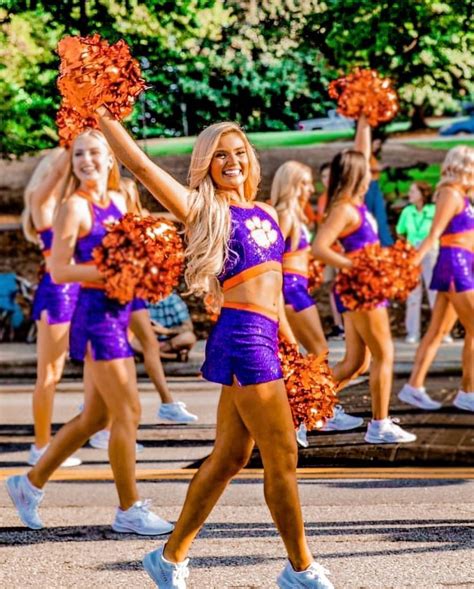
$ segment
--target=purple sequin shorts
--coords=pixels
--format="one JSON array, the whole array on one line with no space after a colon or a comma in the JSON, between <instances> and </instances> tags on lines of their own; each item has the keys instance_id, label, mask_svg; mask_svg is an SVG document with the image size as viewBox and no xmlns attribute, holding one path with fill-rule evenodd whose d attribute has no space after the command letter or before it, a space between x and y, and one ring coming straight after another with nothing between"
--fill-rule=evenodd
<instances>
[{"instance_id":1,"label":"purple sequin shorts","mask_svg":"<svg viewBox=\"0 0 474 589\"><path fill-rule=\"evenodd\" d=\"M206 346L205 361L201 369L205 380L231 386L235 378L239 385L246 386L268 382L282 378L282 373L278 353L278 323L263 315L252 311L233 309L224 307L215 326L211 332Z\"/></svg>"},{"instance_id":2,"label":"purple sequin shorts","mask_svg":"<svg viewBox=\"0 0 474 589\"><path fill-rule=\"evenodd\" d=\"M350 311L343 303L340 296L335 290L333 287L332 293L333 292L335 304L336 304L336 308L339 313L342 314L346 312L350 312ZM382 308L386 308L390 305L388 300L384 300L375 307L377 309Z\"/></svg>"},{"instance_id":3,"label":"purple sequin shorts","mask_svg":"<svg viewBox=\"0 0 474 589\"><path fill-rule=\"evenodd\" d=\"M131 303L131 311L132 313L138 311L140 311L144 309L147 309L147 304L145 300L140 298L134 298Z\"/></svg>"},{"instance_id":4,"label":"purple sequin shorts","mask_svg":"<svg viewBox=\"0 0 474 589\"><path fill-rule=\"evenodd\" d=\"M115 300L108 298L102 289L86 288L81 288L75 312L71 323L70 336L70 357L75 360L84 360L89 343L93 360L111 360L132 357L133 352L128 339L128 329L131 312L131 303L121 304Z\"/></svg>"},{"instance_id":5,"label":"purple sequin shorts","mask_svg":"<svg viewBox=\"0 0 474 589\"><path fill-rule=\"evenodd\" d=\"M283 272L283 293L285 305L291 306L295 312L299 312L310 307L315 305L315 301L311 297L308 292L308 278L296 273L289 273Z\"/></svg>"},{"instance_id":6,"label":"purple sequin shorts","mask_svg":"<svg viewBox=\"0 0 474 589\"><path fill-rule=\"evenodd\" d=\"M446 292L452 291L457 292L464 292L474 289L474 253L466 249L457 247L441 247L438 256L434 269L430 289L435 291Z\"/></svg>"},{"instance_id":7,"label":"purple sequin shorts","mask_svg":"<svg viewBox=\"0 0 474 589\"><path fill-rule=\"evenodd\" d=\"M50 273L45 273L40 281L36 290L32 307L32 320L39 321L44 313L48 324L52 324L67 323L71 321L77 302L80 287L78 283L57 284L53 282Z\"/></svg>"}]
</instances>

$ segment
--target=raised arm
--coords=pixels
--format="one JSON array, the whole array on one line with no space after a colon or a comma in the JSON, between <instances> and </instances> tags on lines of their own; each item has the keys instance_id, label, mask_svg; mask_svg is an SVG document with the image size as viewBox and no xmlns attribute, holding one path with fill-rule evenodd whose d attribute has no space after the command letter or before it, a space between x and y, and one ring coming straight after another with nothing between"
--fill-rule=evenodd
<instances>
[{"instance_id":1,"label":"raised arm","mask_svg":"<svg viewBox=\"0 0 474 589\"><path fill-rule=\"evenodd\" d=\"M426 254L435 246L452 218L462 210L463 204L462 195L448 187L441 189L436 202L436 209L435 214L429 235L422 243L417 253L416 260L419 264Z\"/></svg>"},{"instance_id":2,"label":"raised arm","mask_svg":"<svg viewBox=\"0 0 474 589\"><path fill-rule=\"evenodd\" d=\"M319 228L312 246L312 252L315 257L328 265L339 268L352 267L352 261L347 257L334 251L332 247L339 237L342 234L353 225L357 224L357 220L352 215L356 213L349 204L343 204L333 209L324 224Z\"/></svg>"},{"instance_id":3,"label":"raised arm","mask_svg":"<svg viewBox=\"0 0 474 589\"><path fill-rule=\"evenodd\" d=\"M358 120L357 125L354 148L357 151L361 152L364 156L368 163L370 162L371 152L371 129L364 114Z\"/></svg>"},{"instance_id":4,"label":"raised arm","mask_svg":"<svg viewBox=\"0 0 474 589\"><path fill-rule=\"evenodd\" d=\"M98 111L100 127L113 151L118 158L130 171L151 193L163 206L171 212L181 221L185 221L188 211L189 190L177 181L173 177L151 161L148 157L138 146L119 121L115 120L105 107L101 107Z\"/></svg>"},{"instance_id":5,"label":"raised arm","mask_svg":"<svg viewBox=\"0 0 474 589\"><path fill-rule=\"evenodd\" d=\"M85 203L79 203L72 197L60 206L58 213L55 219L53 228L54 236L50 261L50 270L53 281L57 283L84 282L103 282L102 276L94 265L82 264L74 264L72 260L76 242L80 233L81 227L81 220L84 214L84 207Z\"/></svg>"},{"instance_id":6,"label":"raised arm","mask_svg":"<svg viewBox=\"0 0 474 589\"><path fill-rule=\"evenodd\" d=\"M35 187L34 192L31 193L31 206L34 208L40 208L53 193L59 198L59 191L55 191L55 189L65 177L66 173L69 168L69 155L68 151L61 148L55 158L49 163L48 173L45 174L41 182Z\"/></svg>"}]
</instances>

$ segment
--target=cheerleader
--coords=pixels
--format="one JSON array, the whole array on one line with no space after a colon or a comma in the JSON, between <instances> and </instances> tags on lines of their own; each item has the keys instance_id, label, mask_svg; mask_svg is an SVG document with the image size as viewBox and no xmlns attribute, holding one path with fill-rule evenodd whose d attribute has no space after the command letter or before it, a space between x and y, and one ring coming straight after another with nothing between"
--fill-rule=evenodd
<instances>
[{"instance_id":1,"label":"cheerleader","mask_svg":"<svg viewBox=\"0 0 474 589\"><path fill-rule=\"evenodd\" d=\"M174 531L166 545L146 555L143 565L158 587L184 588L188 570L187 554L193 540L229 482L247 463L256 441L261 454L265 472L264 483L266 501L288 552L289 561L278 579L279 587L301 586L327 589L333 587L326 575L327 571L313 561L305 536L296 478L297 452L291 413L277 355L278 316L284 312L281 297L284 242L274 209L265 204L254 202L260 176L258 162L245 134L236 124L227 122L211 125L198 136L192 155L189 177L189 188L182 185L146 157L118 122L101 109L100 125L117 156L163 205L186 225L188 262L185 277L190 290L200 293L210 292L213 299L222 302L220 316L209 337L202 372L204 377L223 386L218 408L215 447L191 482L184 505Z\"/></svg>"},{"instance_id":2,"label":"cheerleader","mask_svg":"<svg viewBox=\"0 0 474 589\"><path fill-rule=\"evenodd\" d=\"M80 283L81 287L71 325L70 358L84 361L84 380L85 398L84 409L79 415L62 427L36 465L25 475L10 477L7 481L7 489L23 523L33 529L41 529L43 525L38 513L38 507L44 495L43 487L63 461L86 442L91 435L104 428L110 418L112 422L109 449L109 457L119 497L119 505L112 527L117 532L156 535L170 532L173 526L150 511L146 503L139 500L135 476L135 451L136 435L140 417L140 408L132 350L128 341L128 327L130 320L131 304L122 304L106 297L101 276L92 260L92 252L101 242L106 232L105 224L119 220L126 211L126 200L120 189L120 178L117 163L100 131L88 130L77 137L71 148L71 170L65 189L65 199L58 212L54 225L54 239L51 258L51 278L58 283Z\"/></svg>"},{"instance_id":3,"label":"cheerleader","mask_svg":"<svg viewBox=\"0 0 474 589\"><path fill-rule=\"evenodd\" d=\"M63 372L67 352L70 323L75 307L79 290L79 284L57 284L51 279L50 258L53 235L52 225L60 200L61 190L68 168L69 153L61 148L57 148L44 157L34 171L24 192L24 210L22 216L22 225L26 239L40 246L44 259L45 271L36 290L33 303L32 316L37 326L37 373L35 387L33 394L33 414L35 442L31 445L27 463L34 466L47 449L51 436L51 424L55 391ZM65 459L60 466L68 468L82 464L79 458L72 456Z\"/></svg>"},{"instance_id":4,"label":"cheerleader","mask_svg":"<svg viewBox=\"0 0 474 589\"><path fill-rule=\"evenodd\" d=\"M420 247L417 260L421 263L439 239L440 247L430 287L437 292L430 324L417 352L415 363L409 383L399 393L401 400L423 409L437 409L442 405L430 397L423 386L424 377L435 354L440 342L448 327L452 326L456 314L466 331L462 360L463 371L462 385L453 402L458 409L474 412L474 215L473 196L474 176L474 149L466 146L457 146L449 151L442 165L441 180L437 188L435 217L429 234Z\"/></svg>"},{"instance_id":5,"label":"cheerleader","mask_svg":"<svg viewBox=\"0 0 474 589\"><path fill-rule=\"evenodd\" d=\"M348 269L353 265L349 254L378 241L377 228L374 220L364 204L364 198L370 179L369 159L370 155L370 127L364 115L358 121L355 145L355 150L346 150L336 155L331 164L330 180L328 189L329 207L326 220L320 228L313 245L315 256L331 266ZM372 420L368 425L365 441L376 444L413 442L416 436L403 430L388 414L393 372L393 347L386 301L373 310L347 311L339 297L335 292L339 312L344 313L346 341L346 353L344 359L333 368L334 378L342 384L364 369L370 352L372 359L370 370L370 387L372 403ZM343 246L344 254L337 253L331 248L337 240Z\"/></svg>"},{"instance_id":6,"label":"cheerleader","mask_svg":"<svg viewBox=\"0 0 474 589\"><path fill-rule=\"evenodd\" d=\"M293 332L298 340L306 350L318 356L327 353L328 348L315 302L308 292L308 272L310 248L308 232L305 226L306 218L302 206L314 191L314 183L311 168L297 161L288 161L279 167L275 174L271 189L271 203L277 211L281 230L285 240L285 250L283 256L283 292L286 314ZM335 409L333 417L327 420L321 431L349 430L362 425L364 419L346 414L342 406L338 405ZM300 426L297 438L301 445L306 446L304 438L305 426Z\"/></svg>"}]
</instances>

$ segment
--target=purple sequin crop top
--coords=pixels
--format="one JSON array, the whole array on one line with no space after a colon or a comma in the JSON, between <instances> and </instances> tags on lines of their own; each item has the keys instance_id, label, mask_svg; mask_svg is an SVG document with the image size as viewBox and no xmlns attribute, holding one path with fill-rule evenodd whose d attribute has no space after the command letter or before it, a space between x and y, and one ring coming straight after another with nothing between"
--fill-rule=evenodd
<instances>
[{"instance_id":1,"label":"purple sequin crop top","mask_svg":"<svg viewBox=\"0 0 474 589\"><path fill-rule=\"evenodd\" d=\"M446 235L466 232L474 230L474 206L468 197L464 197L464 203L465 205L463 210L452 218L445 229L442 235Z\"/></svg>"},{"instance_id":2,"label":"purple sequin crop top","mask_svg":"<svg viewBox=\"0 0 474 589\"><path fill-rule=\"evenodd\" d=\"M285 243L284 253L286 254L295 251L305 250L309 245L309 240L304 226L302 225L300 229L300 234L299 241L295 250L292 250L292 237L291 235L286 238Z\"/></svg>"},{"instance_id":3,"label":"purple sequin crop top","mask_svg":"<svg viewBox=\"0 0 474 589\"><path fill-rule=\"evenodd\" d=\"M94 249L101 244L103 238L107 232L105 225L111 222L117 221L123 217L123 213L118 208L111 199L107 206L103 207L88 200L91 210L92 223L91 230L85 235L77 239L74 256L76 263L86 263L92 261L92 253Z\"/></svg>"},{"instance_id":4,"label":"purple sequin crop top","mask_svg":"<svg viewBox=\"0 0 474 589\"><path fill-rule=\"evenodd\" d=\"M231 233L228 245L228 255L223 270L218 277L221 284L254 267L270 262L281 264L284 248L284 240L278 225L271 215L257 204L250 206L242 206L230 204Z\"/></svg>"},{"instance_id":5,"label":"purple sequin crop top","mask_svg":"<svg viewBox=\"0 0 474 589\"><path fill-rule=\"evenodd\" d=\"M348 234L339 237L339 241L342 245L344 249L348 253L362 248L367 245L375 243L379 241L376 221L370 213L365 205L354 205L358 212L360 217L360 222L359 226Z\"/></svg>"},{"instance_id":6,"label":"purple sequin crop top","mask_svg":"<svg viewBox=\"0 0 474 589\"><path fill-rule=\"evenodd\" d=\"M37 231L38 240L39 242L39 246L44 256L49 255L52 247L53 237L53 231L51 227L50 227Z\"/></svg>"}]
</instances>

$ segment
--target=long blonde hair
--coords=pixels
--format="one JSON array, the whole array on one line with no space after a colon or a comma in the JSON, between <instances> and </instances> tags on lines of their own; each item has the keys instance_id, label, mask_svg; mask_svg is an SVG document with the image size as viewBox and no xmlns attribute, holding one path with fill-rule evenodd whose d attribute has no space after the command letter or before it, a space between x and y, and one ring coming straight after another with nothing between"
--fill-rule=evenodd
<instances>
[{"instance_id":1,"label":"long blonde hair","mask_svg":"<svg viewBox=\"0 0 474 589\"><path fill-rule=\"evenodd\" d=\"M457 184L461 186L463 193L468 194L472 199L474 188L474 148L467 146L459 145L448 151L441 167L441 179L437 186L437 192L442 188L449 185Z\"/></svg>"},{"instance_id":2,"label":"long blonde hair","mask_svg":"<svg viewBox=\"0 0 474 589\"><path fill-rule=\"evenodd\" d=\"M291 237L292 247L295 247L299 238L302 223L306 223L308 220L301 205L300 198L300 185L304 178L305 173L312 175L312 168L300 162L291 160L281 165L277 170L274 176L271 187L270 202L275 208L280 218L284 216L291 220Z\"/></svg>"},{"instance_id":3,"label":"long blonde hair","mask_svg":"<svg viewBox=\"0 0 474 589\"><path fill-rule=\"evenodd\" d=\"M80 138L89 136L98 139L106 148L112 159L112 167L108 175L107 190L122 192L121 177L120 172L116 158L102 132L96 129L87 129L77 136L71 146L70 151L70 156L69 169L62 196L62 200L66 199L79 189L80 182L73 172L72 161L75 143Z\"/></svg>"},{"instance_id":4,"label":"long blonde hair","mask_svg":"<svg viewBox=\"0 0 474 589\"><path fill-rule=\"evenodd\" d=\"M185 278L189 291L201 295L209 294L212 305L216 310L220 305L222 297L217 277L221 272L230 253L228 246L231 230L229 208L229 196L224 192L217 190L211 177L210 169L212 160L218 144L222 136L231 133L237 133L244 142L249 162L248 175L244 183L244 196L247 201L254 201L260 178L260 168L256 155L245 134L237 123L229 122L221 122L210 126L200 133L196 141L191 158L188 180L191 191L189 210L186 222L186 233L187 243L186 254L187 264L185 272Z\"/></svg>"},{"instance_id":5,"label":"long blonde hair","mask_svg":"<svg viewBox=\"0 0 474 589\"><path fill-rule=\"evenodd\" d=\"M37 229L33 222L31 206L32 196L38 189L52 171L55 163L60 153L65 150L59 147L52 150L43 157L35 168L23 193L24 206L21 218L22 228L26 239L31 242L38 244L38 240ZM59 205L59 195L61 191L61 185L54 187L52 195L56 197Z\"/></svg>"}]
</instances>

